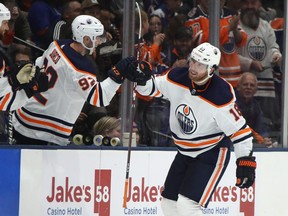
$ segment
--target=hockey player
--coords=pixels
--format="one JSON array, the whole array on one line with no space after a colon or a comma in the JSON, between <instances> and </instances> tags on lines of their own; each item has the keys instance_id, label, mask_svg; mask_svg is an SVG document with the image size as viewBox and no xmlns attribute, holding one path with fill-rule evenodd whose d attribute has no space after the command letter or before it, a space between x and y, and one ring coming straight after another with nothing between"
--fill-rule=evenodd
<instances>
[{"instance_id":1,"label":"hockey player","mask_svg":"<svg viewBox=\"0 0 288 216\"><path fill-rule=\"evenodd\" d=\"M103 38L104 27L99 20L89 15L80 15L73 20L72 25L73 39L52 42L42 56L36 59L36 63L40 68L44 67L45 71L49 76L49 89L41 94L34 95L22 108L17 110L13 116L14 136L17 144L40 144L47 145L49 142L60 145L67 145L69 142L69 137L75 122L80 113L85 101L95 106L107 106L126 76L132 79L136 70L136 58L132 57L128 57L119 61L108 73L109 77L102 82L98 82L94 73L95 69L89 59L85 55L92 54L96 46L100 44Z\"/></svg>"},{"instance_id":2,"label":"hockey player","mask_svg":"<svg viewBox=\"0 0 288 216\"><path fill-rule=\"evenodd\" d=\"M161 202L162 209L165 216L198 216L202 215L201 207L207 207L211 196L224 173L230 158L230 152L231 140L234 145L234 149L237 160L236 162L237 166L236 174L237 180L236 186L243 188L249 187L254 184L256 166L255 157L252 156L252 142L251 129L247 126L245 121L235 103L235 96L233 88L228 82L213 73L220 62L221 53L219 49L208 43L203 43L192 50L189 59L189 68L175 68L170 70L166 75L153 78L147 81L145 86L137 85L136 90L143 95L158 96L164 96L170 100L170 126L174 141L178 148L178 152L171 166L164 185L163 198Z\"/></svg>"},{"instance_id":3,"label":"hockey player","mask_svg":"<svg viewBox=\"0 0 288 216\"><path fill-rule=\"evenodd\" d=\"M32 64L26 64L22 67L16 68L12 68L10 64L9 59L4 49L0 47L0 110L13 110L18 108L23 105L28 98L24 90L21 90L24 84L29 83L35 75L35 67L32 71ZM0 39L2 39L5 32L9 30L8 22L11 16L10 12L6 6L0 3Z\"/></svg>"}]
</instances>

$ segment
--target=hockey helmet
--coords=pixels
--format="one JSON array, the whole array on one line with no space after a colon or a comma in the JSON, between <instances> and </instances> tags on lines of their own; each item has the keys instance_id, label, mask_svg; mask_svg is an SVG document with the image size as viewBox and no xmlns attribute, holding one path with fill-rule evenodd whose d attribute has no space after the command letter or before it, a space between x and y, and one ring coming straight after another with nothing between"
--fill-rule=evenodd
<instances>
[{"instance_id":1,"label":"hockey helmet","mask_svg":"<svg viewBox=\"0 0 288 216\"><path fill-rule=\"evenodd\" d=\"M207 70L209 79L211 76L212 78L213 72L211 72L212 68L217 69L218 66L220 61L221 55L221 54L220 50L216 47L207 42L206 42L199 45L195 48L191 52L189 60L192 59L196 60L198 62L208 66Z\"/></svg>"},{"instance_id":2,"label":"hockey helmet","mask_svg":"<svg viewBox=\"0 0 288 216\"><path fill-rule=\"evenodd\" d=\"M2 25L2 21L10 20L11 16L9 9L4 5L1 3L0 4L0 25Z\"/></svg>"},{"instance_id":3,"label":"hockey helmet","mask_svg":"<svg viewBox=\"0 0 288 216\"><path fill-rule=\"evenodd\" d=\"M85 48L89 50L91 55L95 47L95 45L97 37L101 38L102 42L103 42L104 38L103 40L104 27L100 21L96 18L92 16L86 15L79 15L73 20L72 25L73 40L82 44ZM88 36L91 40L93 44L92 47L87 47L83 42L83 37Z\"/></svg>"}]
</instances>

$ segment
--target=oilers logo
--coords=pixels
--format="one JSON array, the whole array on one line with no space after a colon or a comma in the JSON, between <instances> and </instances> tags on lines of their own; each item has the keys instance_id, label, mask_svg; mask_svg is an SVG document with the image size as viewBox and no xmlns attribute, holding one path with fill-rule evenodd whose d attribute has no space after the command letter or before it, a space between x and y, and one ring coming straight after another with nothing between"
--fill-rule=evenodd
<instances>
[{"instance_id":1,"label":"oilers logo","mask_svg":"<svg viewBox=\"0 0 288 216\"><path fill-rule=\"evenodd\" d=\"M247 45L247 49L249 57L255 60L261 61L265 58L267 51L267 47L265 42L262 38L258 36L254 36L248 41Z\"/></svg>"},{"instance_id":2,"label":"oilers logo","mask_svg":"<svg viewBox=\"0 0 288 216\"><path fill-rule=\"evenodd\" d=\"M222 45L221 50L226 53L229 54L233 53L234 52L236 48L234 36L229 35L228 42Z\"/></svg>"},{"instance_id":3,"label":"oilers logo","mask_svg":"<svg viewBox=\"0 0 288 216\"><path fill-rule=\"evenodd\" d=\"M184 104L182 104L178 106L175 112L176 117L178 121L180 127L185 134L190 134L194 133L197 128L197 122L195 118L194 114L191 108L191 107L188 106Z\"/></svg>"}]
</instances>

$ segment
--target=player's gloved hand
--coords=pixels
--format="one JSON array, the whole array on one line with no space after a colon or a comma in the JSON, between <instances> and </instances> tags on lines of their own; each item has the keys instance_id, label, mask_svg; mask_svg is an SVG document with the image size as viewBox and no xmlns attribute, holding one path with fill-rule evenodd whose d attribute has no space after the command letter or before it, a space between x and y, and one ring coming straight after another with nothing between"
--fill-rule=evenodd
<instances>
[{"instance_id":1,"label":"player's gloved hand","mask_svg":"<svg viewBox=\"0 0 288 216\"><path fill-rule=\"evenodd\" d=\"M255 157L249 156L245 156L247 157L241 157L237 159L236 163L237 167L236 170L236 175L237 179L236 186L240 188L247 188L253 185L255 178L255 173L256 165Z\"/></svg>"},{"instance_id":2,"label":"player's gloved hand","mask_svg":"<svg viewBox=\"0 0 288 216\"><path fill-rule=\"evenodd\" d=\"M49 82L47 74L45 73L43 69L42 69L37 66L33 66L32 69L34 76L30 82L26 84L22 85L22 87L25 91L27 96L31 98L34 94L46 91L49 87Z\"/></svg>"},{"instance_id":3,"label":"player's gloved hand","mask_svg":"<svg viewBox=\"0 0 288 216\"><path fill-rule=\"evenodd\" d=\"M23 66L19 71L16 76L17 79L20 84L22 84L29 83L35 75L35 70L33 68L32 64L27 64Z\"/></svg>"},{"instance_id":4,"label":"player's gloved hand","mask_svg":"<svg viewBox=\"0 0 288 216\"><path fill-rule=\"evenodd\" d=\"M136 71L136 58L132 56L130 56L128 57L123 59L116 63L108 72L108 76L112 79L117 83L122 84L127 74L133 73L133 71Z\"/></svg>"},{"instance_id":5,"label":"player's gloved hand","mask_svg":"<svg viewBox=\"0 0 288 216\"><path fill-rule=\"evenodd\" d=\"M13 91L16 91L21 89L23 87L20 85L27 83L29 83L35 75L35 73L32 69L32 63L30 62L25 61L18 65L12 66L10 70L11 71L7 71L4 76L7 76L9 84L11 85Z\"/></svg>"},{"instance_id":6,"label":"player's gloved hand","mask_svg":"<svg viewBox=\"0 0 288 216\"><path fill-rule=\"evenodd\" d=\"M152 68L152 67L150 63L146 61L140 61L137 65L136 71L131 71L131 73L127 73L126 76L127 79L133 82L135 82L139 85L145 85L147 81L147 80L151 79L152 73L153 75Z\"/></svg>"}]
</instances>

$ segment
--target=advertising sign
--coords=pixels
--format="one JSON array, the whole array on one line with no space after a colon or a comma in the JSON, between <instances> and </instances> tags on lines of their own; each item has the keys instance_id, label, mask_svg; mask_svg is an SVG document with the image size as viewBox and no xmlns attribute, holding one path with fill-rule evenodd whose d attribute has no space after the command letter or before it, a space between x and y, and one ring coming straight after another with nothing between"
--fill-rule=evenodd
<instances>
[{"instance_id":1,"label":"advertising sign","mask_svg":"<svg viewBox=\"0 0 288 216\"><path fill-rule=\"evenodd\" d=\"M19 210L19 216L81 215L86 216L115 216L138 215L163 215L160 204L164 181L171 163L177 151L132 151L129 177L129 188L127 200L127 208L123 208L123 200L126 169L127 152L122 150L112 150L22 150L21 161L20 205ZM255 153L258 165L256 172L256 183L248 189L240 189L234 185L236 180L235 173L236 168L234 152L232 153L229 165L223 177L211 198L208 208L202 210L202 215L209 216L253 216L288 215L288 211L283 204L288 191L284 185L288 179L288 174L281 172L281 165L287 161L287 153L278 152ZM270 183L277 178L278 184ZM278 209L274 207L282 203ZM272 157L276 160L267 160Z\"/></svg>"}]
</instances>

